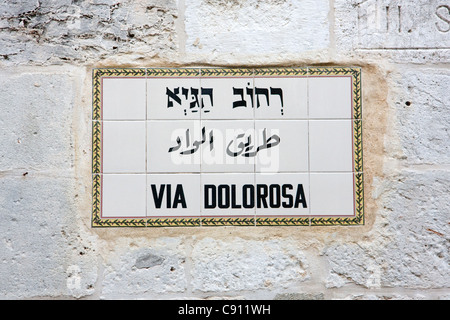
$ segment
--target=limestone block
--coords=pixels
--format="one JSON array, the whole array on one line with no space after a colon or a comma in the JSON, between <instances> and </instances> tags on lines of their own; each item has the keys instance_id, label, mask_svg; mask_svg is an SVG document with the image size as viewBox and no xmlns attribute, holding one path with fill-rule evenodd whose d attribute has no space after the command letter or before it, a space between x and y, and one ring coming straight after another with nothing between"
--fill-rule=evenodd
<instances>
[{"instance_id":1,"label":"limestone block","mask_svg":"<svg viewBox=\"0 0 450 320\"><path fill-rule=\"evenodd\" d=\"M346 60L352 58L369 60L378 63L382 61L388 61L396 63L406 63L423 64L431 62L439 63L450 59L450 7L448 1L434 0L403 1L399 0L369 0L365 1L357 0L333 0L334 13L333 44L337 58Z\"/></svg>"},{"instance_id":2,"label":"limestone block","mask_svg":"<svg viewBox=\"0 0 450 320\"><path fill-rule=\"evenodd\" d=\"M398 133L401 143L402 151L406 162L410 164L450 164L450 143L449 134L450 112L450 91L447 84L450 82L450 72L448 68L440 69L429 69L405 68L400 73L397 82L399 95L395 99L396 122L392 124Z\"/></svg>"},{"instance_id":3,"label":"limestone block","mask_svg":"<svg viewBox=\"0 0 450 320\"><path fill-rule=\"evenodd\" d=\"M0 12L0 63L7 64L42 63L72 61L80 62L93 61L119 53L128 53L139 54L143 56L156 55L173 50L176 46L175 19L179 15L174 1L145 0L147 1L132 0L111 1L107 0L74 2L69 0L47 1L37 1L15 0L3 7Z\"/></svg>"},{"instance_id":4,"label":"limestone block","mask_svg":"<svg viewBox=\"0 0 450 320\"><path fill-rule=\"evenodd\" d=\"M61 297L79 297L92 294L97 277L97 259L94 253L92 244L88 237L82 237L76 227L77 223L76 204L74 194L74 179L66 177L54 177L35 174L29 174L25 176L21 174L11 175L0 175L0 215L2 219L0 226L0 273L1 277L0 294L0 299L23 299Z\"/></svg>"},{"instance_id":5,"label":"limestone block","mask_svg":"<svg viewBox=\"0 0 450 320\"><path fill-rule=\"evenodd\" d=\"M391 49L446 48L450 48L450 8L448 2L440 0L420 0L412 1L390 0L372 0L362 1L356 0L352 1L336 0L335 4L337 44L343 44L351 40L353 48L368 49Z\"/></svg>"},{"instance_id":6,"label":"limestone block","mask_svg":"<svg viewBox=\"0 0 450 320\"><path fill-rule=\"evenodd\" d=\"M160 238L149 244L140 246L138 249L130 250L127 246L116 244L116 251L109 253L105 260L105 265L102 293L102 298L108 299L125 298L153 298L159 296L157 294L185 292L187 285L185 266L186 259L185 252L185 247L180 238Z\"/></svg>"},{"instance_id":7,"label":"limestone block","mask_svg":"<svg viewBox=\"0 0 450 320\"><path fill-rule=\"evenodd\" d=\"M372 289L383 287L426 288L445 288L449 286L448 269L450 258L448 248L449 234L448 213L450 209L448 199L448 195L450 191L450 175L448 171L431 170L427 171L419 171L405 170L392 180L382 197L383 206L376 223L369 236L372 240L353 243L334 244L325 248L324 253L330 266L330 274L326 281L327 288L341 287L350 282Z\"/></svg>"},{"instance_id":8,"label":"limestone block","mask_svg":"<svg viewBox=\"0 0 450 320\"><path fill-rule=\"evenodd\" d=\"M392 294L386 293L388 294L352 294L340 299L347 300L433 300L436 298L432 297L428 297L421 294L409 294L411 295L403 294Z\"/></svg>"},{"instance_id":9,"label":"limestone block","mask_svg":"<svg viewBox=\"0 0 450 320\"><path fill-rule=\"evenodd\" d=\"M13 74L4 72L0 77L0 108L1 112L0 123L0 171L20 169L23 173L34 170L70 170L73 164L74 153L73 148L73 134L71 128L75 91L73 81L67 74L30 73L17 73Z\"/></svg>"},{"instance_id":10,"label":"limestone block","mask_svg":"<svg viewBox=\"0 0 450 320\"><path fill-rule=\"evenodd\" d=\"M329 7L328 1L320 0L282 0L260 1L255 0L243 1L229 0L225 1L211 0L195 0L185 2L186 52L201 54L221 54L225 53L239 55L248 54L252 55L269 54L281 54L303 52L327 48L330 40L328 19Z\"/></svg>"},{"instance_id":11,"label":"limestone block","mask_svg":"<svg viewBox=\"0 0 450 320\"><path fill-rule=\"evenodd\" d=\"M324 294L322 293L280 293L282 294L277 294L274 298L274 300L324 300Z\"/></svg>"},{"instance_id":12,"label":"limestone block","mask_svg":"<svg viewBox=\"0 0 450 320\"><path fill-rule=\"evenodd\" d=\"M195 243L192 253L193 264L191 273L192 277L192 283L194 291L211 292L219 292L276 288L282 288L294 283L301 283L310 277L306 258L293 242L288 240L268 240L264 241L244 240L239 238L227 240L222 240L206 238Z\"/></svg>"},{"instance_id":13,"label":"limestone block","mask_svg":"<svg viewBox=\"0 0 450 320\"><path fill-rule=\"evenodd\" d=\"M30 1L12 0L13 1L7 0L9 1L2 1L0 11L0 15L3 16L8 17L23 14L27 12L31 12L37 8L39 7L39 1L35 0Z\"/></svg>"}]
</instances>

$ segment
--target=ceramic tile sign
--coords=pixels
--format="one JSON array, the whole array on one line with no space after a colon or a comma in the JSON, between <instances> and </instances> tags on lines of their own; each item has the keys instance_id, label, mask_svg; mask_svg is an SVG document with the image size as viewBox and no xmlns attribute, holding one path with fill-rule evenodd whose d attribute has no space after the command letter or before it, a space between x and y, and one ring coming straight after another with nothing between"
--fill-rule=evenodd
<instances>
[{"instance_id":1,"label":"ceramic tile sign","mask_svg":"<svg viewBox=\"0 0 450 320\"><path fill-rule=\"evenodd\" d=\"M149 69L94 69L93 74L92 156L93 202L92 227L108 227L234 226L302 226L359 225L364 224L362 146L361 87L361 69L352 67L311 67L307 68L228 69L214 68Z\"/></svg>"}]
</instances>

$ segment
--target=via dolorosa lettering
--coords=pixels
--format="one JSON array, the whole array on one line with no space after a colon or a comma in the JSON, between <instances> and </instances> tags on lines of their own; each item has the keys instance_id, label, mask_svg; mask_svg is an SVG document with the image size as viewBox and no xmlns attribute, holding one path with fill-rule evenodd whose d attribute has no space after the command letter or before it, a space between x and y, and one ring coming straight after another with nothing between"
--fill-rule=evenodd
<instances>
[{"instance_id":1,"label":"via dolorosa lettering","mask_svg":"<svg viewBox=\"0 0 450 320\"><path fill-rule=\"evenodd\" d=\"M286 208L307 208L307 203L302 183L295 186L291 184L272 184L268 185L264 184L244 184L240 193L238 193L243 195L238 198L237 187L234 183L230 185L224 184L217 185L209 184L204 185L204 209L211 209L217 208L224 209L255 208Z\"/></svg>"},{"instance_id":2,"label":"via dolorosa lettering","mask_svg":"<svg viewBox=\"0 0 450 320\"><path fill-rule=\"evenodd\" d=\"M180 204L182 208L187 208L186 200L182 184L177 184L173 196L172 195L172 184L161 184L158 191L157 185L151 183L151 188L153 199L155 204L155 208L159 209L162 207L164 198L165 198L165 208L177 208Z\"/></svg>"}]
</instances>

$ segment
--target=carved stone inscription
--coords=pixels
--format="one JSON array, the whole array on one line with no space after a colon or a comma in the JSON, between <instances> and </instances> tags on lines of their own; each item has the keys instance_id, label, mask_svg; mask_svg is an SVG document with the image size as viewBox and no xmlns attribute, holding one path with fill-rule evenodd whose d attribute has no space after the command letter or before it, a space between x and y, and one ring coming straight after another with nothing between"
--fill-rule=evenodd
<instances>
[{"instance_id":1,"label":"carved stone inscription","mask_svg":"<svg viewBox=\"0 0 450 320\"><path fill-rule=\"evenodd\" d=\"M450 1L446 0L420 0L412 1L390 0L367 0L358 2L355 6L357 10L358 34L358 42L357 47L371 49L437 49L450 48Z\"/></svg>"}]
</instances>

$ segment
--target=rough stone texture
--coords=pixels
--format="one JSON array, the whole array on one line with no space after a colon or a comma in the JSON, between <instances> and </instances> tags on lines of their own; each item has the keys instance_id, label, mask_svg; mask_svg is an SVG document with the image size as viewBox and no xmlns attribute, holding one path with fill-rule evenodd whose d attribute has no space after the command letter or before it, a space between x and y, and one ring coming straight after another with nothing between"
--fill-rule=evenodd
<instances>
[{"instance_id":1,"label":"rough stone texture","mask_svg":"<svg viewBox=\"0 0 450 320\"><path fill-rule=\"evenodd\" d=\"M448 288L450 284L448 275L450 259L449 252L449 231L448 214L450 207L448 200L448 194L450 190L450 176L448 172L436 170L421 172L403 170L389 184L389 188L382 197L383 206L373 236L376 240L331 245L323 251L330 264L330 274L327 280L327 288L341 287L347 283L355 283L367 288L395 287L414 288Z\"/></svg>"},{"instance_id":2,"label":"rough stone texture","mask_svg":"<svg viewBox=\"0 0 450 320\"><path fill-rule=\"evenodd\" d=\"M303 254L288 242L274 240L270 241L247 241L240 239L231 239L227 241L222 241L209 238L205 238L194 245L192 253L193 264L192 275L193 289L205 292L214 292L248 290L253 290L269 288L273 286L280 287L285 287L292 281L303 281L309 277L307 270L306 259Z\"/></svg>"},{"instance_id":3,"label":"rough stone texture","mask_svg":"<svg viewBox=\"0 0 450 320\"><path fill-rule=\"evenodd\" d=\"M283 294L277 294L274 299L275 300L324 300L324 297L323 293L285 293Z\"/></svg>"},{"instance_id":4,"label":"rough stone texture","mask_svg":"<svg viewBox=\"0 0 450 320\"><path fill-rule=\"evenodd\" d=\"M398 121L397 127L402 144L403 154L409 164L450 164L450 134L449 130L450 116L450 90L444 85L439 84L449 83L450 79L450 73L449 69L427 69L419 71L412 69L402 72L399 82L402 94L395 103Z\"/></svg>"},{"instance_id":5,"label":"rough stone texture","mask_svg":"<svg viewBox=\"0 0 450 320\"><path fill-rule=\"evenodd\" d=\"M132 298L140 297L155 298L165 293L184 292L187 286L186 279L184 246L181 239L173 238L162 238L155 242L150 244L148 249L144 247L132 250L126 249L126 247L119 247L110 252L105 268L102 284L101 297L105 299Z\"/></svg>"},{"instance_id":6,"label":"rough stone texture","mask_svg":"<svg viewBox=\"0 0 450 320\"><path fill-rule=\"evenodd\" d=\"M389 61L397 63L420 63L450 61L450 41L447 30L450 25L450 14L447 9L449 5L447 1L431 0L406 1L394 0L369 0L365 1L355 0L351 1L341 0L333 0L335 23L334 22L333 52L338 54L340 59L352 58L377 61Z\"/></svg>"},{"instance_id":7,"label":"rough stone texture","mask_svg":"<svg viewBox=\"0 0 450 320\"><path fill-rule=\"evenodd\" d=\"M343 0L272 0L268 1L202 0L187 1L139 0L0 0L0 246L0 299L72 298L83 299L161 298L180 299L308 299L394 300L449 299L449 196L450 176L449 123L450 9L447 1ZM251 66L301 66L322 64L362 66L364 158L366 225L359 227L296 228L292 227L161 228L142 230L123 228L105 230L90 228L91 208L91 68L98 67Z\"/></svg>"},{"instance_id":8,"label":"rough stone texture","mask_svg":"<svg viewBox=\"0 0 450 320\"><path fill-rule=\"evenodd\" d=\"M426 49L435 48L448 48L450 45L450 40L447 33L449 30L449 12L447 11L448 3L440 0L422 0L408 1L386 0L373 0L361 1L336 1L338 7L347 9L346 13L348 22L344 22L344 19L338 20L342 25L346 24L349 31L353 31L353 33L347 33L347 38L351 39L353 47L364 49L415 49L422 48Z\"/></svg>"},{"instance_id":9,"label":"rough stone texture","mask_svg":"<svg viewBox=\"0 0 450 320\"><path fill-rule=\"evenodd\" d=\"M173 1L149 0L103 0L87 1L58 0L46 1L2 0L0 4L0 57L4 63L58 63L66 61L73 61L77 62L92 61L123 53L133 52L138 57L153 56L176 49L175 20L177 16L176 6Z\"/></svg>"},{"instance_id":10,"label":"rough stone texture","mask_svg":"<svg viewBox=\"0 0 450 320\"><path fill-rule=\"evenodd\" d=\"M1 113L0 126L0 214L3 222L0 226L1 243L0 248L1 257L0 272L2 279L0 287L0 296L9 299L18 299L34 297L84 296L93 292L97 275L94 252L89 235L82 236L78 226L77 215L78 188L74 172L74 142L72 126L76 87L71 77L67 75L67 71L32 72L24 71L0 73L0 107Z\"/></svg>"},{"instance_id":11,"label":"rough stone texture","mask_svg":"<svg viewBox=\"0 0 450 320\"><path fill-rule=\"evenodd\" d=\"M264 53L281 54L322 49L327 48L329 43L329 27L327 18L329 6L328 1L306 0L299 1L287 0L262 1L252 0L243 1L229 0L196 0L194 1L186 1L185 25L187 35L186 46L186 51L190 53L203 54L221 54L225 53L239 56L243 54L252 55ZM228 23L223 23L225 18Z\"/></svg>"},{"instance_id":12,"label":"rough stone texture","mask_svg":"<svg viewBox=\"0 0 450 320\"><path fill-rule=\"evenodd\" d=\"M96 260L89 237L81 237L77 228L75 201L70 195L74 188L73 178L65 177L54 177L36 174L30 174L26 176L19 174L4 175L0 173L0 215L3 221L0 225L0 249L1 255L0 273L2 277L0 288L0 296L4 299L19 299L37 297L43 297L47 298L65 296L82 297L92 293L97 276Z\"/></svg>"},{"instance_id":13,"label":"rough stone texture","mask_svg":"<svg viewBox=\"0 0 450 320\"><path fill-rule=\"evenodd\" d=\"M0 73L0 94L2 98L0 102L1 115L0 122L0 170L4 171L21 169L23 174L33 170L48 170L69 169L73 166L74 156L71 122L74 100L74 87L70 78L67 74L25 73Z\"/></svg>"}]
</instances>

